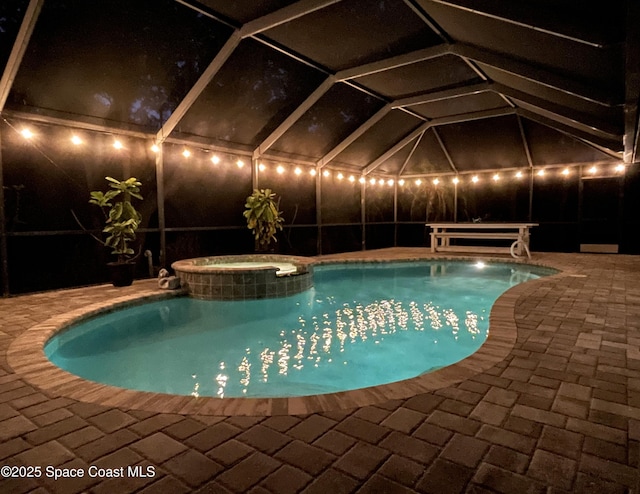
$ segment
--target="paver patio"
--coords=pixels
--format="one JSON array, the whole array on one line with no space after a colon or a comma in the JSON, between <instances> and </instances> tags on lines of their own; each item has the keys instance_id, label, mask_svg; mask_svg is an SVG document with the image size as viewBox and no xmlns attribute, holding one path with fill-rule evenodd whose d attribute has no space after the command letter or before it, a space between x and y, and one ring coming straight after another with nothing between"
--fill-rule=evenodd
<instances>
[{"instance_id":1,"label":"paver patio","mask_svg":"<svg viewBox=\"0 0 640 494\"><path fill-rule=\"evenodd\" d=\"M369 406L301 415L229 416L160 413L81 402L52 391L39 389L10 368L6 356L11 342L29 328L57 315L123 294L146 291L155 281L141 281L128 288L92 287L0 299L0 465L42 467L120 469L138 465L146 477L59 479L41 478L0 480L0 492L107 493L249 492L254 493L322 492L422 493L547 492L639 493L640 397L640 260L637 256L535 253L533 261L566 270L564 276L545 278L520 289L512 315L517 338L508 356L487 370L455 384L404 399L381 402ZM332 258L380 258L435 257L427 249L397 248L328 256Z\"/></svg>"}]
</instances>

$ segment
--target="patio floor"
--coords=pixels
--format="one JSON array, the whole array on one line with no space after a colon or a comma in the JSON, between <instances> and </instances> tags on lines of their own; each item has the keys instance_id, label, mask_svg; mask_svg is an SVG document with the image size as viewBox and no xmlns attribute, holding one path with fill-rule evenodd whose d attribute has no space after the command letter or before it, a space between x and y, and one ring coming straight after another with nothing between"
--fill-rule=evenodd
<instances>
[{"instance_id":1,"label":"patio floor","mask_svg":"<svg viewBox=\"0 0 640 494\"><path fill-rule=\"evenodd\" d=\"M509 324L517 338L507 357L491 367L460 382L433 391L362 407L301 415L245 416L163 413L77 401L49 386L44 390L14 372L7 360L8 347L25 331L55 316L119 296L145 292L154 286L154 280L142 281L122 290L103 286L34 294L0 300L0 466L42 466L39 475L37 469L2 469L2 474L31 475L38 478L0 478L0 492L111 493L145 492L330 493L366 492L411 493L502 492L506 493L579 492L640 494L639 466L640 430L640 256L536 253L532 261L564 270L563 274L516 287L511 309L496 317ZM362 258L382 259L443 257L418 248L397 248L327 256L332 259ZM83 478L53 480L47 466L59 469L83 469ZM107 478L108 473L124 477Z\"/></svg>"}]
</instances>

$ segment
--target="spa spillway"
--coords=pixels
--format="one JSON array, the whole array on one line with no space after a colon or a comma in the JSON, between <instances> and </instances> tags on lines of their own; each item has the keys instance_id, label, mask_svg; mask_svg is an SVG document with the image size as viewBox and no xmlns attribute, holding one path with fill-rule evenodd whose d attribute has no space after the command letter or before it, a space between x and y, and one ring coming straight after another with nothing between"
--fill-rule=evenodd
<instances>
[{"instance_id":1,"label":"spa spillway","mask_svg":"<svg viewBox=\"0 0 640 494\"><path fill-rule=\"evenodd\" d=\"M304 257L277 255L255 255L220 256L197 258L178 261L171 265L181 281L181 285L191 297L208 300L240 300L283 297L303 292L313 286L313 272L310 259Z\"/></svg>"}]
</instances>

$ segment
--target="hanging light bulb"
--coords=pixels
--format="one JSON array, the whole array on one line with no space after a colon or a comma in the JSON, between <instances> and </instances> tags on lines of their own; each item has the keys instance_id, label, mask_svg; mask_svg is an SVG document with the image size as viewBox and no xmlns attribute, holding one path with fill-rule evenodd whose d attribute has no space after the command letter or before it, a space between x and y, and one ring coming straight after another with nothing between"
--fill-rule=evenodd
<instances>
[{"instance_id":1,"label":"hanging light bulb","mask_svg":"<svg viewBox=\"0 0 640 494\"><path fill-rule=\"evenodd\" d=\"M624 164L618 164L617 166L616 164L615 171L618 173L624 173L626 168Z\"/></svg>"},{"instance_id":2,"label":"hanging light bulb","mask_svg":"<svg viewBox=\"0 0 640 494\"><path fill-rule=\"evenodd\" d=\"M314 168L311 168L309 172L311 176L316 176L317 172L318 171Z\"/></svg>"},{"instance_id":3,"label":"hanging light bulb","mask_svg":"<svg viewBox=\"0 0 640 494\"><path fill-rule=\"evenodd\" d=\"M452 179L452 183L456 185L459 183L459 179L458 177L455 177Z\"/></svg>"},{"instance_id":4,"label":"hanging light bulb","mask_svg":"<svg viewBox=\"0 0 640 494\"><path fill-rule=\"evenodd\" d=\"M596 174L598 170L596 166L595 165L593 166L588 170L590 174L594 175L595 174Z\"/></svg>"},{"instance_id":5,"label":"hanging light bulb","mask_svg":"<svg viewBox=\"0 0 640 494\"><path fill-rule=\"evenodd\" d=\"M399 185L402 186L405 184L405 180L404 179L400 179L398 182Z\"/></svg>"},{"instance_id":6,"label":"hanging light bulb","mask_svg":"<svg viewBox=\"0 0 640 494\"><path fill-rule=\"evenodd\" d=\"M345 177L344 176L340 171L337 175L337 179L340 180L341 180Z\"/></svg>"},{"instance_id":7,"label":"hanging light bulb","mask_svg":"<svg viewBox=\"0 0 640 494\"><path fill-rule=\"evenodd\" d=\"M474 184L479 182L479 177L476 175L474 175L471 179L472 183L474 183Z\"/></svg>"},{"instance_id":8,"label":"hanging light bulb","mask_svg":"<svg viewBox=\"0 0 640 494\"><path fill-rule=\"evenodd\" d=\"M370 184L373 185L374 185L378 182L377 181L375 178L371 178L370 180Z\"/></svg>"},{"instance_id":9,"label":"hanging light bulb","mask_svg":"<svg viewBox=\"0 0 640 494\"><path fill-rule=\"evenodd\" d=\"M358 179L359 183L364 184L366 181L364 177L362 176Z\"/></svg>"},{"instance_id":10,"label":"hanging light bulb","mask_svg":"<svg viewBox=\"0 0 640 494\"><path fill-rule=\"evenodd\" d=\"M75 146L82 144L82 140L79 136L75 135L74 134L71 138L71 140L72 144L77 145Z\"/></svg>"},{"instance_id":11,"label":"hanging light bulb","mask_svg":"<svg viewBox=\"0 0 640 494\"><path fill-rule=\"evenodd\" d=\"M440 182L438 178L435 178L432 182L433 184L437 186L439 183Z\"/></svg>"},{"instance_id":12,"label":"hanging light bulb","mask_svg":"<svg viewBox=\"0 0 640 494\"><path fill-rule=\"evenodd\" d=\"M157 153L160 151L160 147L156 144L153 144L150 149L151 149L152 152Z\"/></svg>"},{"instance_id":13,"label":"hanging light bulb","mask_svg":"<svg viewBox=\"0 0 640 494\"><path fill-rule=\"evenodd\" d=\"M263 163L260 163L258 166L259 171L265 171L266 167Z\"/></svg>"},{"instance_id":14,"label":"hanging light bulb","mask_svg":"<svg viewBox=\"0 0 640 494\"><path fill-rule=\"evenodd\" d=\"M324 170L323 175L324 177L328 177L330 176L330 172L328 170Z\"/></svg>"},{"instance_id":15,"label":"hanging light bulb","mask_svg":"<svg viewBox=\"0 0 640 494\"><path fill-rule=\"evenodd\" d=\"M500 175L497 173L493 175L492 179L497 182L498 181L500 180Z\"/></svg>"},{"instance_id":16,"label":"hanging light bulb","mask_svg":"<svg viewBox=\"0 0 640 494\"><path fill-rule=\"evenodd\" d=\"M301 176L302 170L298 167L296 167L294 170L295 175L299 176L300 174Z\"/></svg>"},{"instance_id":17,"label":"hanging light bulb","mask_svg":"<svg viewBox=\"0 0 640 494\"><path fill-rule=\"evenodd\" d=\"M220 162L220 158L216 155L215 155L211 157L211 162L215 165L219 164Z\"/></svg>"},{"instance_id":18,"label":"hanging light bulb","mask_svg":"<svg viewBox=\"0 0 640 494\"><path fill-rule=\"evenodd\" d=\"M352 175L350 175L348 179L351 183L355 182L355 177Z\"/></svg>"},{"instance_id":19,"label":"hanging light bulb","mask_svg":"<svg viewBox=\"0 0 640 494\"><path fill-rule=\"evenodd\" d=\"M238 159L236 163L237 167L240 168L244 167L244 162L242 160Z\"/></svg>"},{"instance_id":20,"label":"hanging light bulb","mask_svg":"<svg viewBox=\"0 0 640 494\"><path fill-rule=\"evenodd\" d=\"M538 176L543 177L545 175L545 171L544 169L540 169L537 173Z\"/></svg>"},{"instance_id":21,"label":"hanging light bulb","mask_svg":"<svg viewBox=\"0 0 640 494\"><path fill-rule=\"evenodd\" d=\"M389 186L393 186L394 184L395 183L393 179L389 179L387 182L388 187Z\"/></svg>"},{"instance_id":22,"label":"hanging light bulb","mask_svg":"<svg viewBox=\"0 0 640 494\"><path fill-rule=\"evenodd\" d=\"M115 140L113 144L113 147L118 150L123 149L124 146L123 145L119 140Z\"/></svg>"},{"instance_id":23,"label":"hanging light bulb","mask_svg":"<svg viewBox=\"0 0 640 494\"><path fill-rule=\"evenodd\" d=\"M415 182L416 185L419 186L423 183L422 182L421 179L416 179Z\"/></svg>"},{"instance_id":24,"label":"hanging light bulb","mask_svg":"<svg viewBox=\"0 0 640 494\"><path fill-rule=\"evenodd\" d=\"M566 168L561 172L563 176L567 176L571 173L570 172L569 168Z\"/></svg>"},{"instance_id":25,"label":"hanging light bulb","mask_svg":"<svg viewBox=\"0 0 640 494\"><path fill-rule=\"evenodd\" d=\"M378 180L378 184L380 185L384 185L385 181L383 178L381 178Z\"/></svg>"},{"instance_id":26,"label":"hanging light bulb","mask_svg":"<svg viewBox=\"0 0 640 494\"><path fill-rule=\"evenodd\" d=\"M283 166L282 165L278 165L276 169L276 170L278 174L283 174L285 170Z\"/></svg>"},{"instance_id":27,"label":"hanging light bulb","mask_svg":"<svg viewBox=\"0 0 640 494\"><path fill-rule=\"evenodd\" d=\"M26 139L30 139L34 136L33 132L29 129L27 128L23 128L20 133Z\"/></svg>"},{"instance_id":28,"label":"hanging light bulb","mask_svg":"<svg viewBox=\"0 0 640 494\"><path fill-rule=\"evenodd\" d=\"M523 173L521 171L517 171L519 172L516 172L515 176L518 180L519 179L523 177Z\"/></svg>"},{"instance_id":29,"label":"hanging light bulb","mask_svg":"<svg viewBox=\"0 0 640 494\"><path fill-rule=\"evenodd\" d=\"M189 158L191 156L191 152L189 150L185 148L182 153L183 157L185 158Z\"/></svg>"}]
</instances>

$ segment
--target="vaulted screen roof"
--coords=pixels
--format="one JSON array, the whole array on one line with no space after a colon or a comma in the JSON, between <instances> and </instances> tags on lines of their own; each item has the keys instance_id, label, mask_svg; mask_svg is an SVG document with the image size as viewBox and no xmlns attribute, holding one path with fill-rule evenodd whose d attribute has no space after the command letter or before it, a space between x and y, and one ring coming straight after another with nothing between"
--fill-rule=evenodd
<instances>
[{"instance_id":1,"label":"vaulted screen roof","mask_svg":"<svg viewBox=\"0 0 640 494\"><path fill-rule=\"evenodd\" d=\"M407 176L607 161L638 161L638 99L640 92L640 4L633 0L609 0L596 6L582 0L510 2L484 0L322 0L235 2L220 0L112 0L97 8L82 0L6 0L0 7L0 62L4 69L0 87L0 109L5 117L39 118L141 133L159 141L177 139L252 153L255 159L287 159L390 175Z\"/></svg>"}]
</instances>

